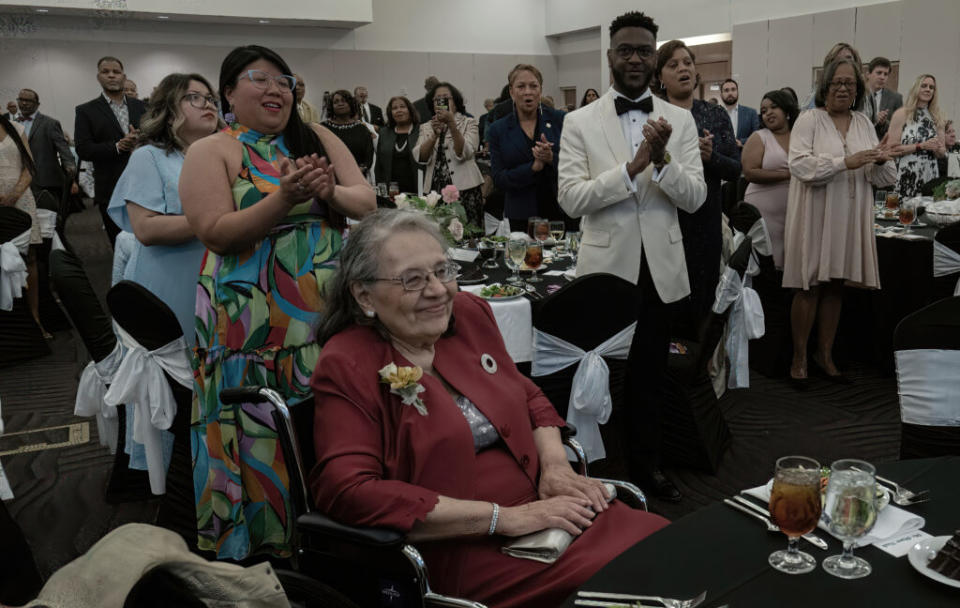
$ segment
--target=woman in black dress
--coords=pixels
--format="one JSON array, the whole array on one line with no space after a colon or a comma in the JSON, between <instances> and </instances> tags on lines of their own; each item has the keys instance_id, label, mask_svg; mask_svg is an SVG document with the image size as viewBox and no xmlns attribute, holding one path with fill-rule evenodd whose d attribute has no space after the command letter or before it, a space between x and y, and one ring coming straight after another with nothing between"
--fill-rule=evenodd
<instances>
[{"instance_id":1,"label":"woman in black dress","mask_svg":"<svg viewBox=\"0 0 960 608\"><path fill-rule=\"evenodd\" d=\"M359 105L351 93L345 90L338 90L331 95L325 108L327 118L322 124L333 132L347 146L365 177L372 165L374 152L373 136L370 130L357 118L360 114Z\"/></svg>"},{"instance_id":2,"label":"woman in black dress","mask_svg":"<svg viewBox=\"0 0 960 608\"><path fill-rule=\"evenodd\" d=\"M674 105L689 109L693 115L698 129L701 155L707 187L707 196L703 205L693 214L678 209L679 221L682 233L691 294L687 311L681 316L680 323L688 337L696 337L701 322L705 319L712 304L719 275L722 241L721 223L722 219L721 180L734 181L740 177L741 168L731 121L724 108L693 97L699 83L693 53L682 41L672 40L663 45L658 51L655 92Z\"/></svg>"},{"instance_id":3,"label":"woman in black dress","mask_svg":"<svg viewBox=\"0 0 960 608\"><path fill-rule=\"evenodd\" d=\"M405 96L395 96L387 103L387 126L380 131L377 149L377 162L375 168L376 184L398 183L401 193L417 193L417 172L419 165L412 154L419 135L419 118L413 105Z\"/></svg>"}]
</instances>

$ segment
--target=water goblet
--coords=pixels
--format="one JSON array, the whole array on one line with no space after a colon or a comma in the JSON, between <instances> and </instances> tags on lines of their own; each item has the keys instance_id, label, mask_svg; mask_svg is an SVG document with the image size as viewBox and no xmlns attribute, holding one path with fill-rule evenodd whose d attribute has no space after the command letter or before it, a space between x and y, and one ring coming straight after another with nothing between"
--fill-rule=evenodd
<instances>
[{"instance_id":1,"label":"water goblet","mask_svg":"<svg viewBox=\"0 0 960 608\"><path fill-rule=\"evenodd\" d=\"M877 213L881 213L885 204L886 200L887 192L886 190L877 190L875 193L875 210Z\"/></svg>"},{"instance_id":2,"label":"water goblet","mask_svg":"<svg viewBox=\"0 0 960 608\"><path fill-rule=\"evenodd\" d=\"M816 526L821 514L820 483L820 466L818 462L810 458L798 456L788 456L777 459L774 479L769 504L770 517L788 537L788 548L771 553L767 560L774 569L790 574L801 574L813 571L817 565L814 557L798 549L799 538L813 530Z\"/></svg>"},{"instance_id":3,"label":"water goblet","mask_svg":"<svg viewBox=\"0 0 960 608\"><path fill-rule=\"evenodd\" d=\"M570 270L575 269L581 238L581 233L577 231L566 232L566 248L569 253L571 259L571 263L568 269Z\"/></svg>"},{"instance_id":4,"label":"water goblet","mask_svg":"<svg viewBox=\"0 0 960 608\"><path fill-rule=\"evenodd\" d=\"M852 555L855 541L868 533L873 527L877 519L875 468L867 462L853 459L844 459L832 462L823 514L830 531L843 542L843 554L829 557L823 561L823 568L832 575L846 579L853 579L865 577L871 573L872 567L865 559Z\"/></svg>"},{"instance_id":5,"label":"water goblet","mask_svg":"<svg viewBox=\"0 0 960 608\"><path fill-rule=\"evenodd\" d=\"M400 192L399 183L394 181L389 182L388 193L389 196L392 201Z\"/></svg>"},{"instance_id":6,"label":"water goblet","mask_svg":"<svg viewBox=\"0 0 960 608\"><path fill-rule=\"evenodd\" d=\"M531 239L536 239L536 227L540 222L544 221L544 218L536 217L537 216L528 218L527 227L527 233Z\"/></svg>"},{"instance_id":7,"label":"water goblet","mask_svg":"<svg viewBox=\"0 0 960 608\"><path fill-rule=\"evenodd\" d=\"M481 239L478 244L479 257L483 260L482 268L489 269L496 269L498 266L496 260L497 249L495 243L482 239Z\"/></svg>"},{"instance_id":8,"label":"water goblet","mask_svg":"<svg viewBox=\"0 0 960 608\"><path fill-rule=\"evenodd\" d=\"M564 244L565 224L563 221L550 221L549 226L550 234L554 241L554 249L558 257L563 251Z\"/></svg>"},{"instance_id":9,"label":"water goblet","mask_svg":"<svg viewBox=\"0 0 960 608\"><path fill-rule=\"evenodd\" d=\"M904 200L900 205L898 217L899 223L905 227L905 232L908 233L911 231L911 225L914 221L916 217L916 200Z\"/></svg>"},{"instance_id":10,"label":"water goblet","mask_svg":"<svg viewBox=\"0 0 960 608\"><path fill-rule=\"evenodd\" d=\"M513 270L513 274L507 279L508 283L516 285L523 285L524 283L519 273L520 266L523 264L527 249L527 241L524 239L512 239L507 242L504 259L505 264L509 269Z\"/></svg>"}]
</instances>

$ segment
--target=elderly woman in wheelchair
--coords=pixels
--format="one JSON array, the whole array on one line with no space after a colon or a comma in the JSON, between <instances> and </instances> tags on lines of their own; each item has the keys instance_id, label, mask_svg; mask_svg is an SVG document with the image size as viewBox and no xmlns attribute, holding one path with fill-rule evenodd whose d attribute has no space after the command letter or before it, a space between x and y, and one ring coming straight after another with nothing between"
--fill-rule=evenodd
<instances>
[{"instance_id":1,"label":"elderly woman in wheelchair","mask_svg":"<svg viewBox=\"0 0 960 608\"><path fill-rule=\"evenodd\" d=\"M457 291L457 267L446 258L446 244L436 225L419 213L382 209L352 228L337 274L327 287L325 316L318 333L324 346L311 382L316 401L314 440L317 462L308 481L317 508L344 524L392 528L403 532L420 550L429 568L432 586L441 592L497 606L554 606L615 556L668 523L662 518L609 499L602 482L575 473L567 460L559 432L564 423L538 388L518 371L509 356L488 304L475 296ZM552 528L563 529L575 539L553 563L516 558L500 551L509 540Z\"/></svg>"}]
</instances>

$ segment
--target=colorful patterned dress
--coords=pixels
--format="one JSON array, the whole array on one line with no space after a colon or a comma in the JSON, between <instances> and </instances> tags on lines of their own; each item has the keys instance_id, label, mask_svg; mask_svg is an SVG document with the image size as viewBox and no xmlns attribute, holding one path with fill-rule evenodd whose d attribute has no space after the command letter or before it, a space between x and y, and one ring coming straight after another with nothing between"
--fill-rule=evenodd
<instances>
[{"instance_id":1,"label":"colorful patterned dress","mask_svg":"<svg viewBox=\"0 0 960 608\"><path fill-rule=\"evenodd\" d=\"M311 200L292 207L287 217L258 243L240 254L218 255L208 250L203 259L197 289L196 314L195 386L191 423L195 491L200 549L216 551L218 558L241 559L255 553L290 554L291 527L288 482L284 460L268 404L223 405L218 399L221 388L260 384L277 390L292 404L310 394L309 381L319 355L314 326L323 304L319 288L332 276L342 244L342 234L327 223L325 204ZM243 144L242 168L231 188L237 211L248 208L279 188L279 157L290 156L281 135L263 135L235 123L224 130Z\"/></svg>"}]
</instances>

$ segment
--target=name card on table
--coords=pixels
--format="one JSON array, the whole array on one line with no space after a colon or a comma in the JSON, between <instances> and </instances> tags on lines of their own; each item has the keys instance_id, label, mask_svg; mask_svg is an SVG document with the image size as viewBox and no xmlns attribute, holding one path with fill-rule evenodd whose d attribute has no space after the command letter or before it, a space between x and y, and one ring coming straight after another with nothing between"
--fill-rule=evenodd
<instances>
[{"instance_id":1,"label":"name card on table","mask_svg":"<svg viewBox=\"0 0 960 608\"><path fill-rule=\"evenodd\" d=\"M931 535L921 530L917 530L901 536L874 543L875 546L895 557L901 557L907 554L913 545L924 540L932 538Z\"/></svg>"},{"instance_id":2,"label":"name card on table","mask_svg":"<svg viewBox=\"0 0 960 608\"><path fill-rule=\"evenodd\" d=\"M479 256L479 251L460 248L450 248L449 253L452 260L463 262L472 262Z\"/></svg>"}]
</instances>

